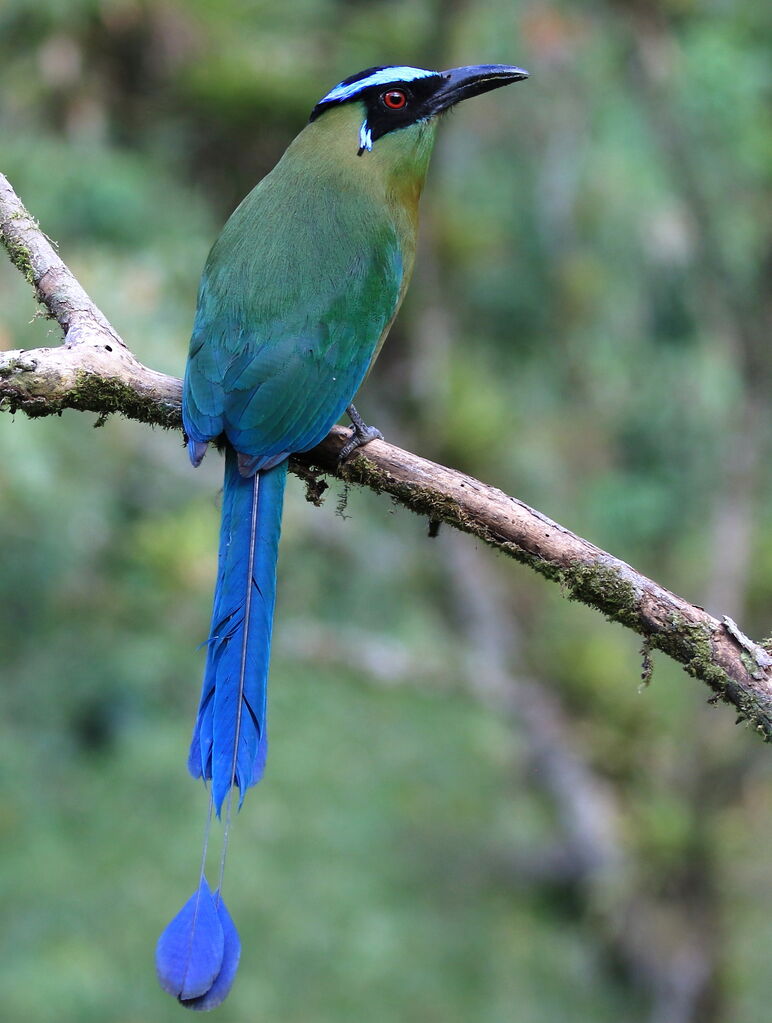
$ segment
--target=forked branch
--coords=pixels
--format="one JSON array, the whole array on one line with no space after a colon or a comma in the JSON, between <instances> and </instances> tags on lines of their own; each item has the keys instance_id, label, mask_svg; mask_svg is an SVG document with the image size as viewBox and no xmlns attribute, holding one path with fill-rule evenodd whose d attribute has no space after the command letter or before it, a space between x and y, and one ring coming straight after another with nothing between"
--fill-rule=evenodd
<instances>
[{"instance_id":1,"label":"forked branch","mask_svg":"<svg viewBox=\"0 0 772 1023\"><path fill-rule=\"evenodd\" d=\"M567 597L584 603L644 637L645 648L662 650L712 689L712 698L727 702L767 740L772 740L772 657L766 649L747 638L729 618L721 621L515 498L462 473L427 460L383 441L373 441L341 467L337 457L349 431L336 426L320 446L294 460L295 470L307 480L314 469L391 496L402 505L434 522L441 521L472 535L559 584ZM103 415L114 414L179 430L181 381L143 366L135 357L72 275L6 180L0 174L0 235L15 265L34 288L38 299L64 331L64 343L57 347L0 353L0 408L43 417L70 407Z\"/></svg>"}]
</instances>

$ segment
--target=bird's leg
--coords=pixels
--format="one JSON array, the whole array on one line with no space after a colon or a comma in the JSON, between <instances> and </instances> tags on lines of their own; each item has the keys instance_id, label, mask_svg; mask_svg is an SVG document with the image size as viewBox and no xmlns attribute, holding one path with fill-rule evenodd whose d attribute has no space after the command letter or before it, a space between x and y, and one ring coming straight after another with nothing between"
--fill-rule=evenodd
<instances>
[{"instance_id":1,"label":"bird's leg","mask_svg":"<svg viewBox=\"0 0 772 1023\"><path fill-rule=\"evenodd\" d=\"M367 444L374 439L383 439L383 435L380 430L366 424L352 403L345 409L353 427L351 439L344 445L339 454L339 461L345 461L354 450Z\"/></svg>"}]
</instances>

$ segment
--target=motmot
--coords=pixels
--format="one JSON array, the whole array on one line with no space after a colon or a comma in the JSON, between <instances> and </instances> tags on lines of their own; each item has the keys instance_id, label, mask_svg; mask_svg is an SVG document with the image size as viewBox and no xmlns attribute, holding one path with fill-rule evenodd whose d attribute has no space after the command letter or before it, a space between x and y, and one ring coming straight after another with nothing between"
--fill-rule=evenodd
<instances>
[{"instance_id":1,"label":"motmot","mask_svg":"<svg viewBox=\"0 0 772 1023\"><path fill-rule=\"evenodd\" d=\"M187 764L192 776L211 782L207 837L213 814L226 813L218 886L213 893L205 877L206 839L197 890L159 937L155 962L162 987L190 1009L206 1010L223 1002L233 981L240 956L240 940L221 894L234 787L241 807L247 789L262 777L267 753L266 698L282 508L289 456L316 447L346 411L353 425L352 437L341 453L343 458L381 433L365 424L352 402L390 330L410 280L415 258L419 203L440 116L463 100L527 78L526 70L509 65L474 65L439 72L407 66L374 66L341 81L316 104L307 123L274 168L237 207L210 251L201 279L183 387L183 421L191 462L198 467L211 441L225 446L225 468L218 566L202 691Z\"/></svg>"}]
</instances>

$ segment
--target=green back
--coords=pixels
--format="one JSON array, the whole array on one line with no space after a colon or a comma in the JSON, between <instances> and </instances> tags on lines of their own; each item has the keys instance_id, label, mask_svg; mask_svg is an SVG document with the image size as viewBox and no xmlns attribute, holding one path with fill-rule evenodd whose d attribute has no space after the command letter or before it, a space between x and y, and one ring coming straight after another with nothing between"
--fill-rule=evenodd
<instances>
[{"instance_id":1,"label":"green back","mask_svg":"<svg viewBox=\"0 0 772 1023\"><path fill-rule=\"evenodd\" d=\"M235 211L211 251L201 281L185 383L185 426L193 440L209 440L224 431L237 451L256 456L258 467L319 443L352 400L398 308L412 268L415 243L416 207L433 139L433 130L415 128L380 153L357 157L352 131L362 116L355 110L332 111L302 131L270 174L260 182ZM421 179L415 187L415 166Z\"/></svg>"}]
</instances>

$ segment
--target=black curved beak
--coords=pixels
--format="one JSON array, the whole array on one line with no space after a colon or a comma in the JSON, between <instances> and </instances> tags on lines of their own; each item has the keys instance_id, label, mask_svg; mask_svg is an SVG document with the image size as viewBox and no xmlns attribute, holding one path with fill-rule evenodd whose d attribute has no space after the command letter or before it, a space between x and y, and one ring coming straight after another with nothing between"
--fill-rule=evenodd
<instances>
[{"instance_id":1,"label":"black curved beak","mask_svg":"<svg viewBox=\"0 0 772 1023\"><path fill-rule=\"evenodd\" d=\"M441 73L445 81L431 99L432 113L440 113L461 101L472 97L525 79L529 76L528 72L519 67L504 65L475 65L451 69Z\"/></svg>"}]
</instances>

